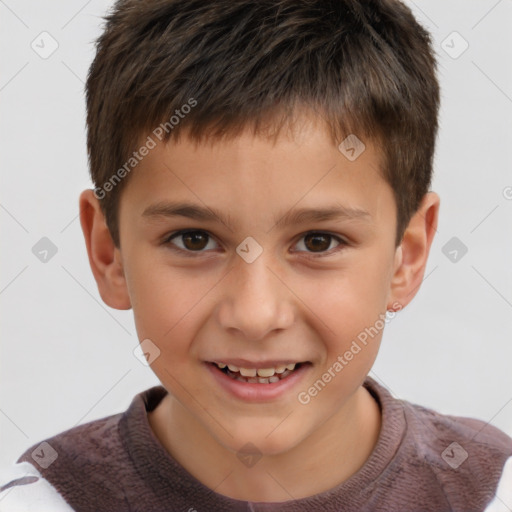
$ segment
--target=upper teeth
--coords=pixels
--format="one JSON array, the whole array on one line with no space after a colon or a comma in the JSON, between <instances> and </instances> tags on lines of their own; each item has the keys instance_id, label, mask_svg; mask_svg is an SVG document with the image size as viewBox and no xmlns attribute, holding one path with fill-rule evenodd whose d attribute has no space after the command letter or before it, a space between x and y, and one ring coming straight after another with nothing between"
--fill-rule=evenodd
<instances>
[{"instance_id":1,"label":"upper teeth","mask_svg":"<svg viewBox=\"0 0 512 512\"><path fill-rule=\"evenodd\" d=\"M240 372L241 375L245 377L255 377L257 376L267 378L274 376L276 374L283 374L287 369L291 371L295 369L296 363L291 363L286 365L282 365L272 368L263 368L259 369L253 368L245 368L230 364L227 365L223 363L216 363L218 367L222 369L227 366L231 372Z\"/></svg>"}]
</instances>

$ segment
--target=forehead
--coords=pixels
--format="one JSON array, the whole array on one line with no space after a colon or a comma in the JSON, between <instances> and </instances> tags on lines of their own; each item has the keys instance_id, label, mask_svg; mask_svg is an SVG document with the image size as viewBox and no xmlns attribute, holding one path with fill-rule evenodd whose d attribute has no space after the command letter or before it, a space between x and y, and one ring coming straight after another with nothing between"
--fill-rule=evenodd
<instances>
[{"instance_id":1,"label":"forehead","mask_svg":"<svg viewBox=\"0 0 512 512\"><path fill-rule=\"evenodd\" d=\"M183 132L178 140L171 139L167 144L159 141L137 165L123 194L140 216L148 218L185 212L188 217L205 220L221 219L226 226L233 228L245 218L264 218L268 224L283 226L302 220L314 220L316 216L307 210L316 209L318 221L337 215L347 220L367 222L379 216L384 207L393 209L394 203L391 189L382 177L381 153L372 141L360 138L359 146L354 147L354 139L334 144L326 129L308 120L294 130L283 131L275 138L256 135L248 129L235 136L227 138L212 138L198 142L190 138Z\"/></svg>"}]
</instances>

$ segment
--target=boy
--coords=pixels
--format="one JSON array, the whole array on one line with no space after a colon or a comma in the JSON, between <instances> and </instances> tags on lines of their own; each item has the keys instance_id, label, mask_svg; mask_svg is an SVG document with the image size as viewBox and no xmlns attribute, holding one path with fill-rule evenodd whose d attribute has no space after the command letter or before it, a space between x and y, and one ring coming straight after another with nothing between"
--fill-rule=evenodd
<instances>
[{"instance_id":1,"label":"boy","mask_svg":"<svg viewBox=\"0 0 512 512\"><path fill-rule=\"evenodd\" d=\"M103 301L115 309L133 309L141 350L162 384L137 395L126 412L91 422L34 445L23 454L0 495L0 510L155 511L331 511L504 510L512 487L512 440L494 427L477 420L447 416L393 398L388 391L367 376L376 357L385 322L411 301L421 284L438 219L440 198L430 190L439 96L430 37L398 0L360 2L353 0L187 0L119 0L107 20L87 82L88 150L95 189L81 193L80 216L91 266Z\"/></svg>"}]
</instances>

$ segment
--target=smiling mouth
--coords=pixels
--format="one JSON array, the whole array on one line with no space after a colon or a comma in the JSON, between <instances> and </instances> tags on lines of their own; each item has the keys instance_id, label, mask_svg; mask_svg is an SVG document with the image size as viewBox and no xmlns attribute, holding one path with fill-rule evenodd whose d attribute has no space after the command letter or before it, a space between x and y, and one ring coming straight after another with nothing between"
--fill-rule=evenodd
<instances>
[{"instance_id":1,"label":"smiling mouth","mask_svg":"<svg viewBox=\"0 0 512 512\"><path fill-rule=\"evenodd\" d=\"M281 365L273 368L262 368L258 369L254 368L243 368L230 364L229 365L222 363L212 362L211 365L229 377L240 382L255 384L270 384L278 382L286 378L303 366L309 364L308 362L294 363L290 363L285 365Z\"/></svg>"}]
</instances>

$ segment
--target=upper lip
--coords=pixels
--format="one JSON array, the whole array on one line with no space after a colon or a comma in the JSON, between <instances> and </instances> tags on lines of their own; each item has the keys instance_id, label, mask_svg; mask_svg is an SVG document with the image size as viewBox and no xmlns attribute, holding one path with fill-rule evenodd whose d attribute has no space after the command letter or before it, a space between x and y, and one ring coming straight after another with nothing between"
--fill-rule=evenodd
<instances>
[{"instance_id":1,"label":"upper lip","mask_svg":"<svg viewBox=\"0 0 512 512\"><path fill-rule=\"evenodd\" d=\"M216 358L216 359L208 362L215 363L222 363L228 365L232 365L243 368L251 369L274 368L280 366L284 366L293 363L297 364L301 363L305 363L309 361L304 360L288 359L265 360L251 361L244 359L240 359L228 358L224 359L220 358Z\"/></svg>"}]
</instances>

